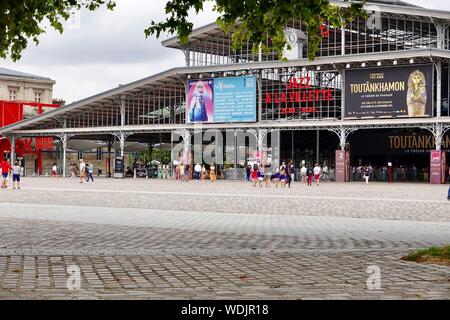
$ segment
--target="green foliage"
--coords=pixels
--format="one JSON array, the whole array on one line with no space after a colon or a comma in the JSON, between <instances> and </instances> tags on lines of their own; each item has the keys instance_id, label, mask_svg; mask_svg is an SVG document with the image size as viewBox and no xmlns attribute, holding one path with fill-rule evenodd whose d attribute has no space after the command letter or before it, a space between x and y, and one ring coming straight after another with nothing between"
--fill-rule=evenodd
<instances>
[{"instance_id":1,"label":"green foliage","mask_svg":"<svg viewBox=\"0 0 450 320\"><path fill-rule=\"evenodd\" d=\"M329 3L329 0L206 0L215 2L214 10L220 14L217 22L224 32L232 32L233 49L238 49L247 41L252 42L255 56L260 45L265 52L274 51L278 53L281 60L283 51L287 44L284 35L285 24L293 19L302 21L306 26L308 34L308 59L313 60L317 52L322 36L320 28L324 21L335 27L344 25L352 20L358 15L365 16L363 8L365 1L354 2L347 8L341 8ZM115 0L0 0L0 58L10 57L15 61L20 59L22 51L26 48L30 40L39 43L39 36L46 32L43 26L44 22L48 22L50 26L62 33L63 29L63 23L76 11L84 7L92 11L104 5L111 10L115 7ZM159 38L162 32L176 33L182 43L186 43L193 28L193 23L189 21L188 16L191 9L197 14L202 11L205 0L168 0L165 8L166 20L159 22L151 21L151 26L144 31L146 37L155 34Z\"/></svg>"},{"instance_id":2,"label":"green foliage","mask_svg":"<svg viewBox=\"0 0 450 320\"><path fill-rule=\"evenodd\" d=\"M354 2L347 8L341 8L331 4L326 0L214 0L215 4L214 10L220 14L217 22L224 32L232 33L233 48L238 49L247 41L252 42L255 56L260 45L265 52L273 51L278 52L279 58L282 59L283 50L287 45L284 34L285 25L293 19L299 20L305 23L308 34L308 58L313 61L318 50L322 36L320 28L325 21L336 28L346 24L359 15L366 16L363 6L366 1ZM166 5L166 20L161 22L152 21L150 27L145 30L146 37L155 33L158 38L163 31L177 34L180 39L181 43L186 43L194 25L187 20L189 10L194 9L196 13L203 9L203 0L169 0Z\"/></svg>"},{"instance_id":3,"label":"green foliage","mask_svg":"<svg viewBox=\"0 0 450 320\"><path fill-rule=\"evenodd\" d=\"M431 247L426 249L422 249L410 252L409 254L402 258L403 260L410 261L419 261L427 257L438 258L449 260L450 260L450 244L449 246L439 247Z\"/></svg>"},{"instance_id":4,"label":"green foliage","mask_svg":"<svg viewBox=\"0 0 450 320\"><path fill-rule=\"evenodd\" d=\"M137 154L136 157L137 160L140 160L147 164L153 160L157 160L158 161L162 160L162 164L170 164L171 160L171 151L166 149L160 150L163 152L161 153L159 148L155 147L154 149L150 150L143 151Z\"/></svg>"},{"instance_id":5,"label":"green foliage","mask_svg":"<svg viewBox=\"0 0 450 320\"><path fill-rule=\"evenodd\" d=\"M10 57L14 61L20 60L22 51L27 47L29 39L39 44L39 36L46 32L43 25L46 21L52 27L61 33L63 32L63 22L69 19L75 12L83 7L92 11L104 5L111 10L116 6L114 0L0 0L0 58Z\"/></svg>"}]
</instances>

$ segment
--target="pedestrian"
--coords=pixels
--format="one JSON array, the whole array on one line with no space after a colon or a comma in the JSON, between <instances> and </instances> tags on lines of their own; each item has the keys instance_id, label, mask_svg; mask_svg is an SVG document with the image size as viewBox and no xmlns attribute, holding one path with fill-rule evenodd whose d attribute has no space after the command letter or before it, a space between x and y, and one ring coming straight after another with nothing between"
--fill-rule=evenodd
<instances>
[{"instance_id":1,"label":"pedestrian","mask_svg":"<svg viewBox=\"0 0 450 320\"><path fill-rule=\"evenodd\" d=\"M215 167L214 163L211 163L210 168L210 178L211 182L215 182L217 178L216 179Z\"/></svg>"},{"instance_id":2,"label":"pedestrian","mask_svg":"<svg viewBox=\"0 0 450 320\"><path fill-rule=\"evenodd\" d=\"M316 162L314 169L313 167L314 178L316 182L316 185L319 186L320 182L321 172L322 170L319 164L317 163Z\"/></svg>"},{"instance_id":3,"label":"pedestrian","mask_svg":"<svg viewBox=\"0 0 450 320\"><path fill-rule=\"evenodd\" d=\"M291 188L291 184L292 178L293 169L292 160L289 160L286 167L286 179L285 184L288 185L288 188Z\"/></svg>"},{"instance_id":4,"label":"pedestrian","mask_svg":"<svg viewBox=\"0 0 450 320\"><path fill-rule=\"evenodd\" d=\"M249 182L251 177L251 165L249 164L247 164L246 169L246 174L245 181Z\"/></svg>"},{"instance_id":5,"label":"pedestrian","mask_svg":"<svg viewBox=\"0 0 450 320\"><path fill-rule=\"evenodd\" d=\"M9 160L4 159L1 166L2 176L2 189L6 189L7 187L7 181L10 171L13 169L10 164L10 160L8 159Z\"/></svg>"},{"instance_id":6,"label":"pedestrian","mask_svg":"<svg viewBox=\"0 0 450 320\"><path fill-rule=\"evenodd\" d=\"M201 181L204 182L207 176L207 171L205 165L203 165L201 171Z\"/></svg>"},{"instance_id":7,"label":"pedestrian","mask_svg":"<svg viewBox=\"0 0 450 320\"><path fill-rule=\"evenodd\" d=\"M256 186L258 179L258 165L255 163L253 166L253 168L251 174L251 179L253 187L257 187Z\"/></svg>"},{"instance_id":8,"label":"pedestrian","mask_svg":"<svg viewBox=\"0 0 450 320\"><path fill-rule=\"evenodd\" d=\"M276 186L277 188L279 183L282 188L285 186L286 180L286 166L284 165L280 167L280 174L278 182L277 181Z\"/></svg>"},{"instance_id":9,"label":"pedestrian","mask_svg":"<svg viewBox=\"0 0 450 320\"><path fill-rule=\"evenodd\" d=\"M176 180L180 180L180 169L181 165L179 164L178 163L175 167L175 178Z\"/></svg>"},{"instance_id":10,"label":"pedestrian","mask_svg":"<svg viewBox=\"0 0 450 320\"><path fill-rule=\"evenodd\" d=\"M93 174L94 170L93 165L92 163L87 166L88 175L87 173L87 181L88 183L90 179L93 183L94 181Z\"/></svg>"},{"instance_id":11,"label":"pedestrian","mask_svg":"<svg viewBox=\"0 0 450 320\"><path fill-rule=\"evenodd\" d=\"M364 175L365 183L367 184L369 183L370 171L370 167L366 166L364 169Z\"/></svg>"},{"instance_id":12,"label":"pedestrian","mask_svg":"<svg viewBox=\"0 0 450 320\"><path fill-rule=\"evenodd\" d=\"M328 182L328 176L329 172L328 171L328 167L326 162L325 161L322 169L323 180L324 182Z\"/></svg>"},{"instance_id":13,"label":"pedestrian","mask_svg":"<svg viewBox=\"0 0 450 320\"><path fill-rule=\"evenodd\" d=\"M307 181L307 169L305 164L304 162L300 170L301 180L302 183L306 183Z\"/></svg>"},{"instance_id":14,"label":"pedestrian","mask_svg":"<svg viewBox=\"0 0 450 320\"><path fill-rule=\"evenodd\" d=\"M70 169L70 179L72 180L76 180L77 176L77 165L73 163L70 166L69 171Z\"/></svg>"},{"instance_id":15,"label":"pedestrian","mask_svg":"<svg viewBox=\"0 0 450 320\"><path fill-rule=\"evenodd\" d=\"M184 172L184 179L187 183L189 181L190 169L190 165L188 164L186 164Z\"/></svg>"},{"instance_id":16,"label":"pedestrian","mask_svg":"<svg viewBox=\"0 0 450 320\"><path fill-rule=\"evenodd\" d=\"M56 178L58 177L58 173L57 164L55 163L53 163L51 173L51 177L56 177Z\"/></svg>"},{"instance_id":17,"label":"pedestrian","mask_svg":"<svg viewBox=\"0 0 450 320\"><path fill-rule=\"evenodd\" d=\"M83 183L83 179L84 181L86 177L86 165L83 160L84 159L80 159L80 163L79 170L80 170L79 175L80 179L80 183Z\"/></svg>"},{"instance_id":18,"label":"pedestrian","mask_svg":"<svg viewBox=\"0 0 450 320\"><path fill-rule=\"evenodd\" d=\"M13 168L12 166L13 178L13 189L16 189L16 182L17 184L17 189L21 189L20 186L20 174L21 168L18 161L15 161Z\"/></svg>"},{"instance_id":19,"label":"pedestrian","mask_svg":"<svg viewBox=\"0 0 450 320\"><path fill-rule=\"evenodd\" d=\"M314 171L312 167L310 166L312 165L308 165L307 171L306 176L307 174L307 184L308 186L312 186L312 182L314 174Z\"/></svg>"},{"instance_id":20,"label":"pedestrian","mask_svg":"<svg viewBox=\"0 0 450 320\"><path fill-rule=\"evenodd\" d=\"M181 162L178 169L179 173L178 171L179 175L179 179L177 180L181 180L184 179L185 169L185 167L183 163Z\"/></svg>"},{"instance_id":21,"label":"pedestrian","mask_svg":"<svg viewBox=\"0 0 450 320\"><path fill-rule=\"evenodd\" d=\"M195 178L198 182L200 179L200 178L202 167L199 163L195 163L197 164L194 166L194 170Z\"/></svg>"},{"instance_id":22,"label":"pedestrian","mask_svg":"<svg viewBox=\"0 0 450 320\"><path fill-rule=\"evenodd\" d=\"M270 185L272 174L272 167L271 163L267 163L265 167L264 173L265 183L266 188L269 187L270 187Z\"/></svg>"}]
</instances>

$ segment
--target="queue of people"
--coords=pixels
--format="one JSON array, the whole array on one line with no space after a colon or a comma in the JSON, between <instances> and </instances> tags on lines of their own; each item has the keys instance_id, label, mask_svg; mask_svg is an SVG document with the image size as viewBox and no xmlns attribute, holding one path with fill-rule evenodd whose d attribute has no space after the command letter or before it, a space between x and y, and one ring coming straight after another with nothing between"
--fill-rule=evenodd
<instances>
[{"instance_id":1,"label":"queue of people","mask_svg":"<svg viewBox=\"0 0 450 320\"><path fill-rule=\"evenodd\" d=\"M200 163L196 163L192 168L193 178L194 180L203 182L209 179L211 182L215 182L217 179L216 168L214 163L211 163L208 171L205 165L201 165ZM176 162L174 168L174 172L173 177L174 175L175 180L184 181L189 181L191 174L191 166L182 162Z\"/></svg>"}]
</instances>

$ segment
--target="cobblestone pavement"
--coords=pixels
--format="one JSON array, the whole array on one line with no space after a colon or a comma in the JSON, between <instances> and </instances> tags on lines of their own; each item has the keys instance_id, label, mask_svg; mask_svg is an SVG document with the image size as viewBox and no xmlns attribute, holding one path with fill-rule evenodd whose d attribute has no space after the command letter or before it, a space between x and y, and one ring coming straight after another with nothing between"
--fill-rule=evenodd
<instances>
[{"instance_id":1,"label":"cobblestone pavement","mask_svg":"<svg viewBox=\"0 0 450 320\"><path fill-rule=\"evenodd\" d=\"M180 182L139 179L119 180L99 179L93 184L83 184L63 179L25 178L22 190L3 190L0 195L0 299L32 298L57 299L87 298L102 299L221 299L388 299L392 298L423 299L450 298L450 267L418 264L399 260L410 249L450 243L450 204L446 199L447 187L424 184L391 184L333 183L310 187L296 183L293 188L254 188L243 182L219 181L215 183ZM381 274L381 290L367 290L368 266L379 266ZM66 284L70 269L76 266L81 270L81 289L69 290Z\"/></svg>"}]
</instances>

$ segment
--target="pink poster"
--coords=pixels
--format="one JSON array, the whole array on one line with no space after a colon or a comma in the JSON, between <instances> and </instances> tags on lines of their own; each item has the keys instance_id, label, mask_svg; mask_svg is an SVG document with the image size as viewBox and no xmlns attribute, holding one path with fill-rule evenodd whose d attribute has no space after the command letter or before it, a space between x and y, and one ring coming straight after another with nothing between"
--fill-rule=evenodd
<instances>
[{"instance_id":1,"label":"pink poster","mask_svg":"<svg viewBox=\"0 0 450 320\"><path fill-rule=\"evenodd\" d=\"M214 115L213 92L213 86L214 80L209 79L207 80L201 80L189 81L188 106L186 115L187 119L186 123L210 123L214 122Z\"/></svg>"}]
</instances>

